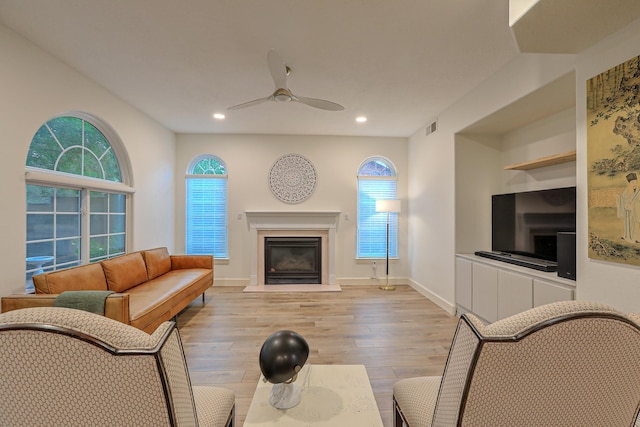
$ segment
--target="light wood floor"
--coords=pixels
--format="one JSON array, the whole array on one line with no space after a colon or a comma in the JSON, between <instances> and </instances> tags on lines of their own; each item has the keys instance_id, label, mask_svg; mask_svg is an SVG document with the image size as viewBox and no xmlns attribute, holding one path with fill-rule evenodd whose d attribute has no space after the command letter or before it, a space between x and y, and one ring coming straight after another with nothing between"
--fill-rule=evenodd
<instances>
[{"instance_id":1,"label":"light wood floor","mask_svg":"<svg viewBox=\"0 0 640 427\"><path fill-rule=\"evenodd\" d=\"M214 287L206 291L206 303L199 297L177 317L193 385L213 385L226 387L236 392L236 420L239 426L243 425L260 374L258 356L263 342L271 333L285 329L296 331L305 338L311 349L308 362L312 364L362 364L366 367L385 427L392 426L392 386L398 379L417 376L441 375L444 367L457 320L408 286L398 286L396 291L383 291L374 286L343 286L343 292L311 293L242 293L243 287Z\"/></svg>"}]
</instances>

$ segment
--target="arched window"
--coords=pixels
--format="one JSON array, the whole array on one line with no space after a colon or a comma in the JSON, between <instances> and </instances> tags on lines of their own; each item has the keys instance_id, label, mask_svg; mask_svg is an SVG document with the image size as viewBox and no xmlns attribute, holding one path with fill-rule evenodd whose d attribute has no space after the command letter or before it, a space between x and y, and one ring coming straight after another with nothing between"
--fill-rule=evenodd
<instances>
[{"instance_id":1,"label":"arched window","mask_svg":"<svg viewBox=\"0 0 640 427\"><path fill-rule=\"evenodd\" d=\"M227 168L223 161L215 155L202 155L193 159L189 165L186 177L186 254L213 254L215 258L220 259L228 258L227 207Z\"/></svg>"},{"instance_id":2,"label":"arched window","mask_svg":"<svg viewBox=\"0 0 640 427\"><path fill-rule=\"evenodd\" d=\"M357 247L357 258L386 258L386 235L387 213L381 212L376 212L376 200L397 199L397 178L395 168L389 160L381 157L372 157L363 162L358 171L358 202L357 210L358 214ZM398 213L389 213L390 224L389 231L389 258L398 258Z\"/></svg>"},{"instance_id":3,"label":"arched window","mask_svg":"<svg viewBox=\"0 0 640 427\"><path fill-rule=\"evenodd\" d=\"M32 139L26 161L26 214L27 218L26 243L27 252L26 265L27 288L32 287L31 276L44 271L61 269L101 260L126 253L127 245L127 215L128 195L134 191L124 180L128 175L128 164L123 146L116 134L107 124L94 117L84 113L69 113L51 119L41 126Z\"/></svg>"}]
</instances>

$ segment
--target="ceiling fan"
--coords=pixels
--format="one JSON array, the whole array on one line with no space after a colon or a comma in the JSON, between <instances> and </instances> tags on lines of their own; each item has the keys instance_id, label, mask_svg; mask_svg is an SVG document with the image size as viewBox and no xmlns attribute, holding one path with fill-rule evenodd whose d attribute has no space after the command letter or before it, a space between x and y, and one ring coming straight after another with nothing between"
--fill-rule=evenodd
<instances>
[{"instance_id":1,"label":"ceiling fan","mask_svg":"<svg viewBox=\"0 0 640 427\"><path fill-rule=\"evenodd\" d=\"M321 99L298 96L293 94L287 87L286 80L291 71L273 48L268 51L267 59L270 73L274 81L276 90L270 96L254 100L233 106L228 108L230 110L235 110L260 104L267 101L282 102L299 102L315 108L332 111L339 111L344 109L343 106L333 102Z\"/></svg>"}]
</instances>

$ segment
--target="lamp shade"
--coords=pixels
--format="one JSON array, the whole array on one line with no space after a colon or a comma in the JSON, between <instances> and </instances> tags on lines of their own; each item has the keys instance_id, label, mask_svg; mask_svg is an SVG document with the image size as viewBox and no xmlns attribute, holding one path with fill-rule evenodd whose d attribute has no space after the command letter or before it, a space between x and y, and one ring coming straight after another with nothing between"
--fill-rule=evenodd
<instances>
[{"instance_id":1,"label":"lamp shade","mask_svg":"<svg viewBox=\"0 0 640 427\"><path fill-rule=\"evenodd\" d=\"M389 199L385 200L376 200L376 204L375 209L376 212L401 212L401 201L398 199Z\"/></svg>"}]
</instances>

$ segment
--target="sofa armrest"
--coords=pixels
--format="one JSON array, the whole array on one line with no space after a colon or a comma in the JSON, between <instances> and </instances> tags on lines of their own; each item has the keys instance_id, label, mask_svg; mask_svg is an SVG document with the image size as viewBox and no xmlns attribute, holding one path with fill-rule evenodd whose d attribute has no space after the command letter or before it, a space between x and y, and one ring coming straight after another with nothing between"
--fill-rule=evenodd
<instances>
[{"instance_id":1,"label":"sofa armrest","mask_svg":"<svg viewBox=\"0 0 640 427\"><path fill-rule=\"evenodd\" d=\"M171 255L171 269L175 270L193 268L213 269L213 255Z\"/></svg>"},{"instance_id":2,"label":"sofa armrest","mask_svg":"<svg viewBox=\"0 0 640 427\"><path fill-rule=\"evenodd\" d=\"M37 307L53 307L55 299L58 294L26 294L24 295L13 295L2 297L0 300L1 312L4 313L19 309Z\"/></svg>"},{"instance_id":3,"label":"sofa armrest","mask_svg":"<svg viewBox=\"0 0 640 427\"><path fill-rule=\"evenodd\" d=\"M24 308L39 307L53 307L55 299L59 294L26 294L24 295L13 295L0 298L1 313ZM130 324L129 299L129 294L125 293L115 293L109 295L105 302L105 317L119 321L126 324Z\"/></svg>"}]
</instances>

